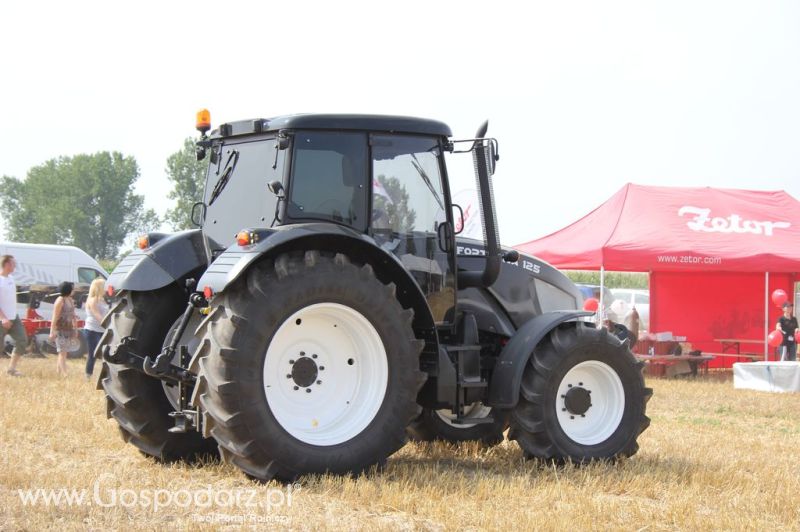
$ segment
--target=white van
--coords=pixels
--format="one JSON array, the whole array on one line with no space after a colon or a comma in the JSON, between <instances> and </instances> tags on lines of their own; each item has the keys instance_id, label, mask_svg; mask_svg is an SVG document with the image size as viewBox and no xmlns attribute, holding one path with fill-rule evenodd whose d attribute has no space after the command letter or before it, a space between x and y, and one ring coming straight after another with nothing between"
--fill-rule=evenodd
<instances>
[{"instance_id":1,"label":"white van","mask_svg":"<svg viewBox=\"0 0 800 532\"><path fill-rule=\"evenodd\" d=\"M17 286L34 284L57 285L64 281L83 284L91 283L96 277L108 278L108 274L95 259L79 248L72 246L4 242L0 242L0 255L13 255L18 265L13 275Z\"/></svg>"}]
</instances>

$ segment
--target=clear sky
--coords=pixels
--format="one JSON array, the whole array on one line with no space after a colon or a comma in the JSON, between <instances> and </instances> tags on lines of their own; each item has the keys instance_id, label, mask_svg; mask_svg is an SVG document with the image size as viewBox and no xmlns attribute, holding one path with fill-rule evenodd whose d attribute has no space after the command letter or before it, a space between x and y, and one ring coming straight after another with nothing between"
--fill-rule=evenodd
<instances>
[{"instance_id":1,"label":"clear sky","mask_svg":"<svg viewBox=\"0 0 800 532\"><path fill-rule=\"evenodd\" d=\"M180 148L183 138L194 135L194 113L203 106L211 110L213 123L302 112L350 112L415 115L446 121L458 137L471 137L483 119L490 119L489 134L499 139L501 156L494 184L503 243L516 244L555 231L589 212L626 183L784 190L800 199L800 2L603 1L569 2L349 2L334 2L146 2L6 2L0 22L0 174L24 177L28 169L53 157L113 149L136 157L142 173L137 189L160 215L169 207L165 169L166 156ZM456 189L472 184L471 163L456 166Z\"/></svg>"}]
</instances>

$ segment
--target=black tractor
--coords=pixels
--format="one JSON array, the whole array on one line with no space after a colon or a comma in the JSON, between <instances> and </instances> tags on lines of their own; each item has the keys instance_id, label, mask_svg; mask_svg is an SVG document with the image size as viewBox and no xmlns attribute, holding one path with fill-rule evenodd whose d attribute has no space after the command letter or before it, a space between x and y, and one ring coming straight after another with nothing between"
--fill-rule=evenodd
<instances>
[{"instance_id":1,"label":"black tractor","mask_svg":"<svg viewBox=\"0 0 800 532\"><path fill-rule=\"evenodd\" d=\"M107 281L114 301L100 347L104 362L98 386L106 392L108 415L117 421L123 438L147 455L169 462L217 452L252 478L290 480L307 473L356 473L383 463L409 439L500 443L506 430L528 458L578 462L629 456L638 451L637 436L650 424L644 409L652 391L645 387L640 367L625 343L595 327L576 286L547 263L499 246L491 181L498 155L496 139L485 138L486 124L473 139L452 140L449 126L437 121L405 117L361 115L298 115L224 123L209 134L210 118L206 110L198 114L197 156L209 163L204 199L195 205L192 215L198 229L169 234L151 233L138 239L138 248L120 263ZM472 153L484 230L484 241L459 238L455 229L463 225L463 209L452 202L444 154Z\"/></svg>"}]
</instances>

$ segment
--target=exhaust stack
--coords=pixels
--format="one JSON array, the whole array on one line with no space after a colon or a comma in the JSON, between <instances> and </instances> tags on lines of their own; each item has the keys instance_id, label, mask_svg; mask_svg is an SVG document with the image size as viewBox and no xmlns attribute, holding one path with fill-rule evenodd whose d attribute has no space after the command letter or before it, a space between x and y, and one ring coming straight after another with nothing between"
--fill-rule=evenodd
<instances>
[{"instance_id":1,"label":"exhaust stack","mask_svg":"<svg viewBox=\"0 0 800 532\"><path fill-rule=\"evenodd\" d=\"M493 140L484 138L488 128L488 120L479 127L472 150L478 193L483 221L484 242L486 247L486 262L483 272L473 271L459 272L458 277L459 288L474 287L491 287L499 276L501 262L499 240L499 232L495 214L491 176L494 172L494 164L497 158L494 148Z\"/></svg>"}]
</instances>

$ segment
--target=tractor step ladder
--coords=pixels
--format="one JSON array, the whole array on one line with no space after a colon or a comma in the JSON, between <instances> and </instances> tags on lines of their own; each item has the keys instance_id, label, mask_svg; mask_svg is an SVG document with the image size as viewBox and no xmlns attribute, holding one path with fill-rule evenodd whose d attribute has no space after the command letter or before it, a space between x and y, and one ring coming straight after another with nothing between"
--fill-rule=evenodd
<instances>
[{"instance_id":1,"label":"tractor step ladder","mask_svg":"<svg viewBox=\"0 0 800 532\"><path fill-rule=\"evenodd\" d=\"M456 374L456 400L455 411L456 417L451 421L455 424L491 424L495 420L490 416L479 418L464 417L464 396L463 389L488 388L488 381L481 376L480 365L480 358L481 346L477 344L467 345L447 346L447 350L455 360Z\"/></svg>"}]
</instances>

